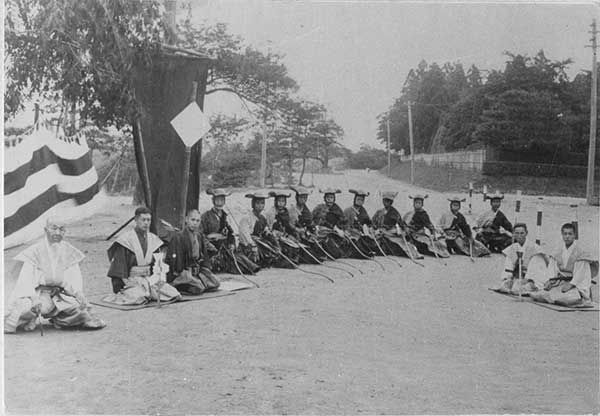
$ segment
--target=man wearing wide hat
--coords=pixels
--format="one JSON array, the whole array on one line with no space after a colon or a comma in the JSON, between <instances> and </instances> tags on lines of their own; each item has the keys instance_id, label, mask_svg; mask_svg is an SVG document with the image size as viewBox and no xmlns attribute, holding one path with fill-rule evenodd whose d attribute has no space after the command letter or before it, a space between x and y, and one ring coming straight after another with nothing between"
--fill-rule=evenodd
<instances>
[{"instance_id":1,"label":"man wearing wide hat","mask_svg":"<svg viewBox=\"0 0 600 416\"><path fill-rule=\"evenodd\" d=\"M347 251L345 247L346 241L342 231L346 225L346 220L343 211L336 203L336 194L342 193L340 189L332 188L319 189L324 196L324 203L317 205L312 213L314 223L319 227L317 231L319 240L329 254L336 258L343 257Z\"/></svg>"},{"instance_id":2,"label":"man wearing wide hat","mask_svg":"<svg viewBox=\"0 0 600 416\"><path fill-rule=\"evenodd\" d=\"M381 193L383 208L377 211L372 218L372 224L377 231L378 239L384 251L388 254L399 256L406 256L415 259L424 258L417 250L415 246L411 243L407 225L403 220L400 214L393 205L394 200L399 192L386 191Z\"/></svg>"},{"instance_id":3,"label":"man wearing wide hat","mask_svg":"<svg viewBox=\"0 0 600 416\"><path fill-rule=\"evenodd\" d=\"M206 190L207 194L212 196L213 207L202 214L201 221L200 230L209 241L209 256L212 251L212 256L210 259L211 270L215 272L226 272L235 274L242 273L254 273L259 270L259 266L254 263L244 255L236 251L235 242L235 238L233 230L227 219L227 215L224 209L226 198L231 193L219 188Z\"/></svg>"},{"instance_id":4,"label":"man wearing wide hat","mask_svg":"<svg viewBox=\"0 0 600 416\"><path fill-rule=\"evenodd\" d=\"M364 204L366 197L370 195L368 191L360 189L349 189L350 193L354 194L353 205L344 210L344 214L346 219L346 231L347 237L352 239L353 244L350 244L349 257L363 258L375 254L380 254L377 244L373 239L372 230L372 221L365 208Z\"/></svg>"},{"instance_id":5,"label":"man wearing wide hat","mask_svg":"<svg viewBox=\"0 0 600 416\"><path fill-rule=\"evenodd\" d=\"M484 196L490 200L491 209L478 217L474 228L477 232L476 239L484 244L491 252L499 253L507 247L512 244L512 236L513 226L500 209L504 195L497 191L493 194Z\"/></svg>"},{"instance_id":6,"label":"man wearing wide hat","mask_svg":"<svg viewBox=\"0 0 600 416\"><path fill-rule=\"evenodd\" d=\"M299 263L301 250L297 238L298 232L296 228L292 225L289 212L287 208L287 199L292 195L284 190L269 191L269 195L274 198L274 205L265 215L268 224L272 231L273 235L277 241L283 255L278 257L276 261L275 267L293 268L295 266L289 262L290 260L297 264Z\"/></svg>"},{"instance_id":7,"label":"man wearing wide hat","mask_svg":"<svg viewBox=\"0 0 600 416\"><path fill-rule=\"evenodd\" d=\"M246 194L245 197L251 199L252 212L245 216L240 221L239 237L241 250L247 257L262 268L266 268L271 267L277 257L275 253L278 249L277 241L272 234L266 218L262 213L265 208L266 200L271 196L263 191L257 191L255 192Z\"/></svg>"},{"instance_id":8,"label":"man wearing wide hat","mask_svg":"<svg viewBox=\"0 0 600 416\"><path fill-rule=\"evenodd\" d=\"M302 250L300 256L301 263L309 263L314 264L323 261L327 258L317 243L315 232L316 230L311 211L306 205L310 192L307 188L300 186L289 186L295 193L295 199L296 203L289 208L290 220L291 224L296 228L299 242L305 245L308 253Z\"/></svg>"},{"instance_id":9,"label":"man wearing wide hat","mask_svg":"<svg viewBox=\"0 0 600 416\"><path fill-rule=\"evenodd\" d=\"M439 224L440 229L443 230L448 250L451 253L461 253L473 257L485 256L490 254L489 250L479 241L473 239L471 229L464 216L460 211L461 203L466 200L458 196L447 198L450 203L450 211L443 214L440 219Z\"/></svg>"},{"instance_id":10,"label":"man wearing wide hat","mask_svg":"<svg viewBox=\"0 0 600 416\"><path fill-rule=\"evenodd\" d=\"M295 199L296 203L289 208L290 221L295 228L305 229L309 231L314 231L314 226L312 214L310 210L307 206L307 202L310 192L307 188L300 186L291 186L289 188L295 192Z\"/></svg>"},{"instance_id":11,"label":"man wearing wide hat","mask_svg":"<svg viewBox=\"0 0 600 416\"><path fill-rule=\"evenodd\" d=\"M409 233L417 248L423 254L429 254L441 257L449 257L446 245L443 241L439 241L444 237L440 238L439 234L432 223L428 214L423 207L424 201L429 195L418 194L408 196L413 200L414 210L409 212L405 215L404 220L408 225Z\"/></svg>"}]
</instances>

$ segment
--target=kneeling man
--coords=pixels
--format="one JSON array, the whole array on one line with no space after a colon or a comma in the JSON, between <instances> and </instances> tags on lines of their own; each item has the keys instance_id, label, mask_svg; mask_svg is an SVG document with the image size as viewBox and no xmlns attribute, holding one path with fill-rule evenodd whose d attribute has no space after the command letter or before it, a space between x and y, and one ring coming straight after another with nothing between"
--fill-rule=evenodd
<instances>
[{"instance_id":1,"label":"kneeling man","mask_svg":"<svg viewBox=\"0 0 600 416\"><path fill-rule=\"evenodd\" d=\"M219 289L220 283L211 271L209 267L207 248L207 242L204 236L199 231L201 216L198 210L194 209L187 214L184 231L174 234L167 248L165 263L169 265L169 272L167 276L167 282L169 283L181 292L186 292L194 295L198 295L206 291L213 291Z\"/></svg>"},{"instance_id":2,"label":"kneeling man","mask_svg":"<svg viewBox=\"0 0 600 416\"><path fill-rule=\"evenodd\" d=\"M506 257L500 283L498 286L491 289L498 292L516 294L529 294L542 284L547 274L547 266L546 257L542 252L540 246L530 241L527 237L528 232L526 224L522 223L516 223L513 229L513 234L515 242L503 250L503 253Z\"/></svg>"},{"instance_id":3,"label":"kneeling man","mask_svg":"<svg viewBox=\"0 0 600 416\"><path fill-rule=\"evenodd\" d=\"M114 295L110 295L104 298L103 301L124 305L135 305L145 303L149 300L171 301L181 297L180 293L172 286L166 283L166 275L168 267L163 261L163 241L156 235L149 231L151 220L151 211L145 207L140 207L135 210L135 227L119 236L115 242L108 248L108 256L111 263L107 275L111 278Z\"/></svg>"},{"instance_id":4,"label":"kneeling man","mask_svg":"<svg viewBox=\"0 0 600 416\"><path fill-rule=\"evenodd\" d=\"M4 323L4 333L14 333L18 327L30 331L36 328L36 319L40 316L46 318L57 328L72 327L80 327L86 329L99 329L107 326L103 321L92 316L88 303L83 293L82 277L79 263L83 260L84 256L82 252L63 240L66 229L65 224L53 218L48 218L45 229L46 236L40 241L18 254L15 259L23 263L16 284L9 301Z\"/></svg>"},{"instance_id":5,"label":"kneeling man","mask_svg":"<svg viewBox=\"0 0 600 416\"><path fill-rule=\"evenodd\" d=\"M598 261L589 253L584 250L575 239L575 227L570 223L566 223L561 228L563 243L550 257L548 267L548 279L539 290L529 294L534 300L570 306L580 305L590 302L590 289L592 278L598 274Z\"/></svg>"}]
</instances>

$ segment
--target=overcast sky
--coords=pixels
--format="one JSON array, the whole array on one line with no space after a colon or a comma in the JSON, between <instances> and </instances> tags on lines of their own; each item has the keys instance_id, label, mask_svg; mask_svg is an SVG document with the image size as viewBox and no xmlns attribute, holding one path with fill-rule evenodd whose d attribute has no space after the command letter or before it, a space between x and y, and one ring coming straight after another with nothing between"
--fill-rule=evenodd
<instances>
[{"instance_id":1,"label":"overcast sky","mask_svg":"<svg viewBox=\"0 0 600 416\"><path fill-rule=\"evenodd\" d=\"M326 104L331 115L345 130L345 145L357 150L361 143L381 147L375 140L377 115L387 110L400 91L408 72L424 59L429 63L461 62L466 70L472 63L485 70L503 68L506 59L502 51L532 55L542 48L550 59L573 59L569 75L591 67L591 49L584 47L592 36L588 33L593 17L600 18L599 8L591 3L525 2L374 2L344 2L322 1L307 2L227 1L195 0L192 15L194 20L208 23L223 22L228 24L231 32L240 35L250 44L260 49L285 54L284 61L292 77L299 82L301 96ZM232 97L209 96L205 105L208 112L236 112L240 108Z\"/></svg>"}]
</instances>

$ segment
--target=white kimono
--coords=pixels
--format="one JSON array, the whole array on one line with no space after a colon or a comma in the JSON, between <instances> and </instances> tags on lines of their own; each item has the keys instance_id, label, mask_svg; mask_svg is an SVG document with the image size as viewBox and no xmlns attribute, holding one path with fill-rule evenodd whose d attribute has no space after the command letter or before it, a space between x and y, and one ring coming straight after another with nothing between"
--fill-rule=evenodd
<instances>
[{"instance_id":1,"label":"white kimono","mask_svg":"<svg viewBox=\"0 0 600 416\"><path fill-rule=\"evenodd\" d=\"M500 276L501 283L495 290L511 292L516 292L518 288L515 283L514 278L516 272L518 275L518 252L522 252L522 273L524 281L531 280L537 288L542 287L544 282L548 279L548 274L547 259L539 246L527 238L522 246L519 243L515 242L502 251L505 256L506 256L503 269Z\"/></svg>"},{"instance_id":2,"label":"white kimono","mask_svg":"<svg viewBox=\"0 0 600 416\"><path fill-rule=\"evenodd\" d=\"M96 322L89 312L83 293L82 275L79 265L85 255L66 241L51 244L45 236L44 238L17 255L14 259L22 263L17 282L8 302L5 317L5 331L14 332L20 325L30 330L35 328L36 315L31 308L37 304L41 306L40 315L49 319L57 327L77 326L87 324L100 327L104 325L101 321Z\"/></svg>"},{"instance_id":3,"label":"white kimono","mask_svg":"<svg viewBox=\"0 0 600 416\"><path fill-rule=\"evenodd\" d=\"M568 248L563 244L549 256L546 281L540 287L540 291L533 296L536 300L552 303L571 305L590 300L590 291L592 278L598 274L598 261L589 254L576 241ZM575 287L562 292L566 281Z\"/></svg>"}]
</instances>

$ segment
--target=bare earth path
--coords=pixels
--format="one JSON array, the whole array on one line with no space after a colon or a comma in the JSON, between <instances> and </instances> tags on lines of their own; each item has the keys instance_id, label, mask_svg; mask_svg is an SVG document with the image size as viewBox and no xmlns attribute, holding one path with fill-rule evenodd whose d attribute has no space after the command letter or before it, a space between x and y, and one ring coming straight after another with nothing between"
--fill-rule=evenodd
<instances>
[{"instance_id":1,"label":"bare earth path","mask_svg":"<svg viewBox=\"0 0 600 416\"><path fill-rule=\"evenodd\" d=\"M599 413L598 313L560 313L493 294L486 289L494 283L503 262L500 255L471 263L467 257L453 256L445 265L433 258L425 258L423 269L402 258L402 268L384 258L385 273L373 262L352 261L366 272L351 279L331 269L319 269L331 274L336 284L296 271L268 270L255 276L262 288L240 292L233 296L129 312L95 307L95 312L109 323L106 329L97 332L59 331L48 328L43 339L38 332L5 336L5 406L9 413L48 414L62 413L159 414L215 414L470 413ZM94 218L71 226L68 239L88 254L83 266L87 294L108 293L110 285L104 274L107 268L105 236L129 217L132 207L115 197L108 209ZM345 175L315 175L316 186L364 187L375 192L390 187L401 192L395 204L403 214L411 205L405 193L415 188L373 173L349 172ZM548 198L544 204L544 241L559 239L558 226L571 219L566 198ZM584 207L579 211L583 242L598 252L598 208ZM435 222L447 207L446 195L435 193L425 203ZM535 198L525 198L523 218L535 232ZM249 203L236 193L228 203L236 214ZM512 221L515 200L508 196L505 211ZM377 196L368 200L367 207L371 215L380 202ZM341 207L349 206L351 197L347 193L339 199ZM480 212L485 206L477 195L473 211ZM6 258L12 258L21 248L5 251ZM315 193L308 202L313 207L321 198ZM6 290L10 291L15 283L7 277Z\"/></svg>"}]
</instances>

